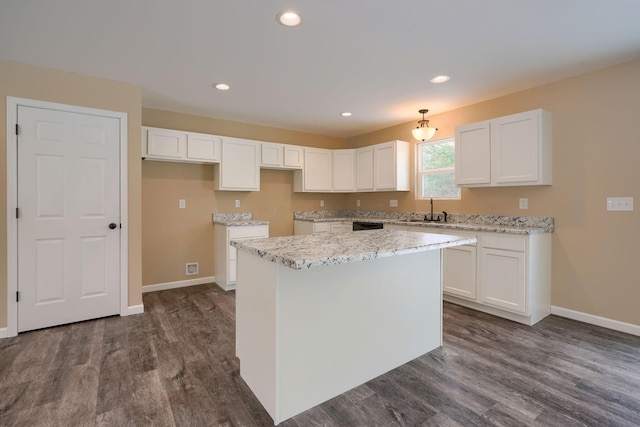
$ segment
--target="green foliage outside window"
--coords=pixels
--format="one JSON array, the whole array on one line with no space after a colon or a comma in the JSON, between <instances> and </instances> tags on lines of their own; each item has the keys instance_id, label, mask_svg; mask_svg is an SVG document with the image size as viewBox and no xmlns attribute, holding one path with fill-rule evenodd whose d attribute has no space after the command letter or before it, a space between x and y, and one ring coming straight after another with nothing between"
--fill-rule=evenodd
<instances>
[{"instance_id":1,"label":"green foliage outside window","mask_svg":"<svg viewBox=\"0 0 640 427\"><path fill-rule=\"evenodd\" d=\"M455 184L455 143L453 138L445 139L418 144L418 175L419 191L418 198L422 199L435 198L460 198L460 191Z\"/></svg>"}]
</instances>

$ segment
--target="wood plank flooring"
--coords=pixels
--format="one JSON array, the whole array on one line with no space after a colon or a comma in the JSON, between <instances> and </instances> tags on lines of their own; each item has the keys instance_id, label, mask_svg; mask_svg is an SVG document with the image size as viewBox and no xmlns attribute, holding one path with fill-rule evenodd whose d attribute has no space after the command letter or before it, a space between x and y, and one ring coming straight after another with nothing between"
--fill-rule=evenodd
<instances>
[{"instance_id":1,"label":"wood plank flooring","mask_svg":"<svg viewBox=\"0 0 640 427\"><path fill-rule=\"evenodd\" d=\"M145 314L126 317L113 317L24 333L14 338L0 340L0 426L268 426L274 423L239 376L239 361L235 358L234 293L222 291L213 284L144 294ZM445 304L444 346L405 365L280 424L287 427L330 426L640 426L640 338L552 316L531 328L451 304Z\"/></svg>"}]
</instances>

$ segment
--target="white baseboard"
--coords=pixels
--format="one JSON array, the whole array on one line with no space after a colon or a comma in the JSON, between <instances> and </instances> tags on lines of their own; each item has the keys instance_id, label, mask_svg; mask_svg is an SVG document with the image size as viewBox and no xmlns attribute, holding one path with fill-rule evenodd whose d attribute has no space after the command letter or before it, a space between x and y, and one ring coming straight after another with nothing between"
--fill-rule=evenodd
<instances>
[{"instance_id":1,"label":"white baseboard","mask_svg":"<svg viewBox=\"0 0 640 427\"><path fill-rule=\"evenodd\" d=\"M6 328L0 328L0 339L9 337L8 336L8 328L4 327Z\"/></svg>"},{"instance_id":2,"label":"white baseboard","mask_svg":"<svg viewBox=\"0 0 640 427\"><path fill-rule=\"evenodd\" d=\"M634 335L640 336L640 326L610 319L573 310L560 307L552 306L551 309L551 314L559 316L606 328Z\"/></svg>"},{"instance_id":3,"label":"white baseboard","mask_svg":"<svg viewBox=\"0 0 640 427\"><path fill-rule=\"evenodd\" d=\"M129 306L128 308L127 315L131 315L140 314L144 313L144 305L142 304L138 304L140 305Z\"/></svg>"},{"instance_id":4,"label":"white baseboard","mask_svg":"<svg viewBox=\"0 0 640 427\"><path fill-rule=\"evenodd\" d=\"M145 293L170 289L185 287L203 284L215 282L215 276L208 276L210 277L205 277L194 279L163 283L143 286L142 289L142 293Z\"/></svg>"}]
</instances>

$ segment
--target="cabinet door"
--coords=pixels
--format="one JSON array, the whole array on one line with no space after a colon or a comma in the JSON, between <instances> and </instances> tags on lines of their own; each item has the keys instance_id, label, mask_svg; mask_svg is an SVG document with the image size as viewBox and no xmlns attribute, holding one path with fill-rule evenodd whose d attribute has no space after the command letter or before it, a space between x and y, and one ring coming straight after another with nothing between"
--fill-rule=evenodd
<instances>
[{"instance_id":1,"label":"cabinet door","mask_svg":"<svg viewBox=\"0 0 640 427\"><path fill-rule=\"evenodd\" d=\"M526 298L525 253L519 252L481 247L480 284L480 302L514 312L527 314Z\"/></svg>"},{"instance_id":2,"label":"cabinet door","mask_svg":"<svg viewBox=\"0 0 640 427\"><path fill-rule=\"evenodd\" d=\"M457 127L455 141L456 173L456 184L460 186L479 186L491 184L491 148L490 125L487 121Z\"/></svg>"},{"instance_id":3,"label":"cabinet door","mask_svg":"<svg viewBox=\"0 0 640 427\"><path fill-rule=\"evenodd\" d=\"M268 143L261 143L261 166L266 167L279 167L283 166L283 158L284 150L282 144Z\"/></svg>"},{"instance_id":4,"label":"cabinet door","mask_svg":"<svg viewBox=\"0 0 640 427\"><path fill-rule=\"evenodd\" d=\"M206 163L220 162L220 150L221 138L214 135L195 133L190 132L187 134L186 151L186 159Z\"/></svg>"},{"instance_id":5,"label":"cabinet door","mask_svg":"<svg viewBox=\"0 0 640 427\"><path fill-rule=\"evenodd\" d=\"M374 146L374 186L375 190L394 190L396 185L395 143L385 143Z\"/></svg>"},{"instance_id":6,"label":"cabinet door","mask_svg":"<svg viewBox=\"0 0 640 427\"><path fill-rule=\"evenodd\" d=\"M284 166L287 167L301 169L303 166L303 148L298 146L284 145Z\"/></svg>"},{"instance_id":7,"label":"cabinet door","mask_svg":"<svg viewBox=\"0 0 640 427\"><path fill-rule=\"evenodd\" d=\"M539 145L540 141L539 134L539 110L536 110L499 118L491 121L491 158L493 180L495 185L514 183L525 183L539 181Z\"/></svg>"},{"instance_id":8,"label":"cabinet door","mask_svg":"<svg viewBox=\"0 0 640 427\"><path fill-rule=\"evenodd\" d=\"M221 190L238 191L259 191L260 184L259 161L260 155L259 150L260 146L258 142L254 141L235 138L223 138L222 147L221 160L218 171L217 189Z\"/></svg>"},{"instance_id":9,"label":"cabinet door","mask_svg":"<svg viewBox=\"0 0 640 427\"><path fill-rule=\"evenodd\" d=\"M332 161L331 150L306 148L304 152L304 191L331 191L331 167Z\"/></svg>"},{"instance_id":10,"label":"cabinet door","mask_svg":"<svg viewBox=\"0 0 640 427\"><path fill-rule=\"evenodd\" d=\"M332 169L333 173L332 186L332 191L355 191L354 156L356 150L334 150L332 153Z\"/></svg>"},{"instance_id":11,"label":"cabinet door","mask_svg":"<svg viewBox=\"0 0 640 427\"><path fill-rule=\"evenodd\" d=\"M443 291L449 294L474 300L476 299L476 247L463 245L456 247L448 248L443 250Z\"/></svg>"},{"instance_id":12,"label":"cabinet door","mask_svg":"<svg viewBox=\"0 0 640 427\"><path fill-rule=\"evenodd\" d=\"M374 191L374 175L373 168L374 164L373 157L373 146L361 148L356 150L355 158L356 184L356 191Z\"/></svg>"},{"instance_id":13,"label":"cabinet door","mask_svg":"<svg viewBox=\"0 0 640 427\"><path fill-rule=\"evenodd\" d=\"M171 160L180 160L184 159L185 155L186 132L156 128L148 128L147 137L147 157Z\"/></svg>"},{"instance_id":14,"label":"cabinet door","mask_svg":"<svg viewBox=\"0 0 640 427\"><path fill-rule=\"evenodd\" d=\"M328 222L319 222L313 224L313 234L323 234L330 233L331 231L331 224Z\"/></svg>"}]
</instances>

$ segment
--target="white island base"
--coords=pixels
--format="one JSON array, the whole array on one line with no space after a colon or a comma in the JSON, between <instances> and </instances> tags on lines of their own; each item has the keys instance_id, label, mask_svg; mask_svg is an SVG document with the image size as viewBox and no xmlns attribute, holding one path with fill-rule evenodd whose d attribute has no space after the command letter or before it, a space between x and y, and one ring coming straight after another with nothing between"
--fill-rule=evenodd
<instances>
[{"instance_id":1,"label":"white island base","mask_svg":"<svg viewBox=\"0 0 640 427\"><path fill-rule=\"evenodd\" d=\"M440 267L441 249L307 269L293 269L245 251L238 251L239 263L236 296L236 349L240 362L240 374L264 407L277 424L401 365L442 345L442 299Z\"/></svg>"}]
</instances>

